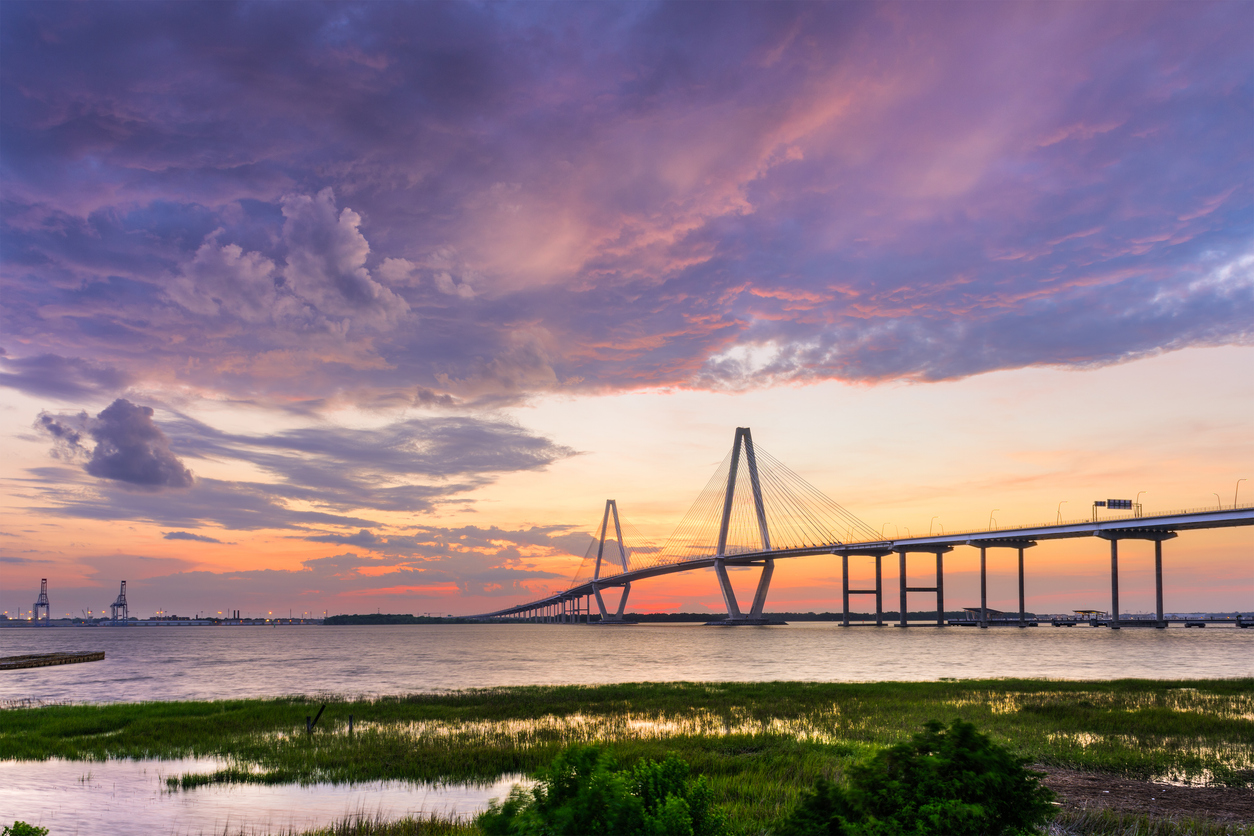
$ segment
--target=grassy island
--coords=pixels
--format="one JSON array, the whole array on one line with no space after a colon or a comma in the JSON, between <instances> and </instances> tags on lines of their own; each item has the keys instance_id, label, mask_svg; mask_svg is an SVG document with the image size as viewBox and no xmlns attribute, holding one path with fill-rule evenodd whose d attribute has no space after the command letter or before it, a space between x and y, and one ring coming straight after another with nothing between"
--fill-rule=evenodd
<instances>
[{"instance_id":1,"label":"grassy island","mask_svg":"<svg viewBox=\"0 0 1254 836\"><path fill-rule=\"evenodd\" d=\"M175 781L184 789L215 782L352 782L382 779L489 781L508 773L535 774L572 743L604 743L623 764L677 755L708 781L714 797L737 833L766 833L819 778L838 782L849 765L914 734L929 720L965 720L1039 767L1129 781L1168 781L1230 788L1234 794L1254 794L1254 680L1150 681L1061 681L1008 679L886 683L643 683L598 686L519 687L367 699L298 697L258 700L54 706L0 711L0 752L5 759L70 759L222 757L232 766L215 772L185 774ZM1080 828L1056 832L1254 834L1239 814L1210 823L1182 825L1169 814L1098 814L1064 806L1060 819ZM327 705L313 732L306 732L306 719ZM441 828L470 832L469 826L446 823ZM1143 819L1155 829L1128 829ZM371 829L345 832L429 832Z\"/></svg>"}]
</instances>

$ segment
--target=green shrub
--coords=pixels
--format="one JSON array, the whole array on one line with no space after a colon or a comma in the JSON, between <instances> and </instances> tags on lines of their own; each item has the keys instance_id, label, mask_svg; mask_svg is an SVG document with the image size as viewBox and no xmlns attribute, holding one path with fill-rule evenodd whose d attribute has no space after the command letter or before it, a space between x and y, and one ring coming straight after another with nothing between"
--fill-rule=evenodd
<instances>
[{"instance_id":1,"label":"green shrub","mask_svg":"<svg viewBox=\"0 0 1254 836\"><path fill-rule=\"evenodd\" d=\"M724 831L724 821L712 803L712 794L703 776L690 781L688 764L672 755L660 763L649 760L640 761L632 770L619 770L611 753L595 746L573 746L560 753L529 792L516 786L503 804L494 801L476 823L487 836L514 834L569 836L720 836Z\"/></svg>"},{"instance_id":2,"label":"green shrub","mask_svg":"<svg viewBox=\"0 0 1254 836\"><path fill-rule=\"evenodd\" d=\"M1018 758L976 730L973 725L956 719L949 729L933 720L908 743L899 743L848 769L848 785L842 786L820 779L778 830L781 836L897 836L947 836L951 834L1027 834L1053 814L1052 793L1038 782L1038 774L1025 769L1027 760Z\"/></svg>"},{"instance_id":3,"label":"green shrub","mask_svg":"<svg viewBox=\"0 0 1254 836\"><path fill-rule=\"evenodd\" d=\"M4 826L2 831L0 831L0 836L46 836L49 832L48 828L31 825L23 821L18 820L11 826Z\"/></svg>"}]
</instances>

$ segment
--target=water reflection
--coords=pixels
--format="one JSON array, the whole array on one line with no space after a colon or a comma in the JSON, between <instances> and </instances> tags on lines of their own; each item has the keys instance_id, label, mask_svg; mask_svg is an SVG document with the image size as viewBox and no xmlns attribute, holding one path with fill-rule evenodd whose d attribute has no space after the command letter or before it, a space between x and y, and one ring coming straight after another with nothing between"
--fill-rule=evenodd
<instances>
[{"instance_id":1,"label":"water reflection","mask_svg":"<svg viewBox=\"0 0 1254 836\"><path fill-rule=\"evenodd\" d=\"M0 762L0 818L9 822L19 819L48 828L57 836L131 836L136 833L176 836L258 834L309 830L358 813L390 819L433 812L462 816L483 810L490 798L504 798L521 777L509 774L488 785L454 784L439 785L393 781L382 781L351 785L214 785L187 791L169 791L165 779L189 772L210 772L230 765L225 760L201 759L87 762L83 761Z\"/></svg>"}]
</instances>

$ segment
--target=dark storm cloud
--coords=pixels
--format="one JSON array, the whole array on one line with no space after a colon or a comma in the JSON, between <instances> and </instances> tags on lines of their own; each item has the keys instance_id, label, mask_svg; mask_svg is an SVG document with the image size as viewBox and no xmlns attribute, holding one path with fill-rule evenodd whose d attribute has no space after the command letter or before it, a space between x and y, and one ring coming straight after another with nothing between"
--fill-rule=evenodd
<instances>
[{"instance_id":1,"label":"dark storm cloud","mask_svg":"<svg viewBox=\"0 0 1254 836\"><path fill-rule=\"evenodd\" d=\"M5 332L21 340L22 357L4 357L7 383L63 400L149 378L313 412L336 402L501 404L540 391L688 385L722 388L830 378L936 380L1029 365L1107 363L1186 346L1250 342L1254 192L1252 5L1239 2L1176 4L451 4L8 4L0 5L0 123L6 192L0 211Z\"/></svg>"}]
</instances>

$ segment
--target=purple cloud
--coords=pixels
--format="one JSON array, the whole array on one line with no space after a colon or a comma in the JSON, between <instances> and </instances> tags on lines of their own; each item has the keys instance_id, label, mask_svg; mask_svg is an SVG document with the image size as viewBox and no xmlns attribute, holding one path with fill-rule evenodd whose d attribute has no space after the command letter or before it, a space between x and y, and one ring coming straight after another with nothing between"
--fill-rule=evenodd
<instances>
[{"instance_id":1,"label":"purple cloud","mask_svg":"<svg viewBox=\"0 0 1254 836\"><path fill-rule=\"evenodd\" d=\"M220 544L224 541L211 537L182 531L172 531L163 533L163 539L170 540L179 540L208 543L216 544Z\"/></svg>"},{"instance_id":2,"label":"purple cloud","mask_svg":"<svg viewBox=\"0 0 1254 836\"><path fill-rule=\"evenodd\" d=\"M108 396L129 384L129 376L121 370L100 363L79 358L66 358L53 353L21 358L8 357L4 349L0 349L0 366L8 370L0 373L0 384L33 395L67 401L81 400L93 396Z\"/></svg>"},{"instance_id":3,"label":"purple cloud","mask_svg":"<svg viewBox=\"0 0 1254 836\"><path fill-rule=\"evenodd\" d=\"M152 419L154 411L151 407L136 405L120 397L93 419L84 412L74 416L54 416L42 412L34 425L55 440L54 452L68 459L86 458L84 468L90 475L149 490L192 487L194 480L192 474L170 450L169 441ZM96 443L89 453L84 444L84 434L90 435Z\"/></svg>"},{"instance_id":4,"label":"purple cloud","mask_svg":"<svg viewBox=\"0 0 1254 836\"><path fill-rule=\"evenodd\" d=\"M1239 2L1140 5L624 4L488 7L461 4L62 6L10 2L0 8L5 199L0 208L5 328L25 353L4 360L9 382L62 398L149 379L313 410L338 399L371 404L495 404L542 391L627 389L663 385L734 388L800 380L949 379L1007 367L1108 363L1192 345L1249 343L1254 315L1254 143L1250 142L1253 7ZM41 382L28 373L51 355L67 359Z\"/></svg>"},{"instance_id":5,"label":"purple cloud","mask_svg":"<svg viewBox=\"0 0 1254 836\"><path fill-rule=\"evenodd\" d=\"M147 520L166 527L193 528L211 524L234 530L337 528L371 529L377 522L361 514L373 510L427 512L493 480L496 474L541 469L576 452L505 420L462 416L405 419L374 429L317 427L260 435L226 433L178 414L159 428L152 418L154 409L119 399L98 415L40 413L34 425L54 442L51 455L65 462L83 462L83 471L48 467L28 471L43 486L34 497L33 511L72 517ZM267 474L271 481L253 482L195 478L172 451L172 445L184 458L249 462ZM104 480L93 484L81 477L83 472ZM329 542L353 542L337 534Z\"/></svg>"}]
</instances>

